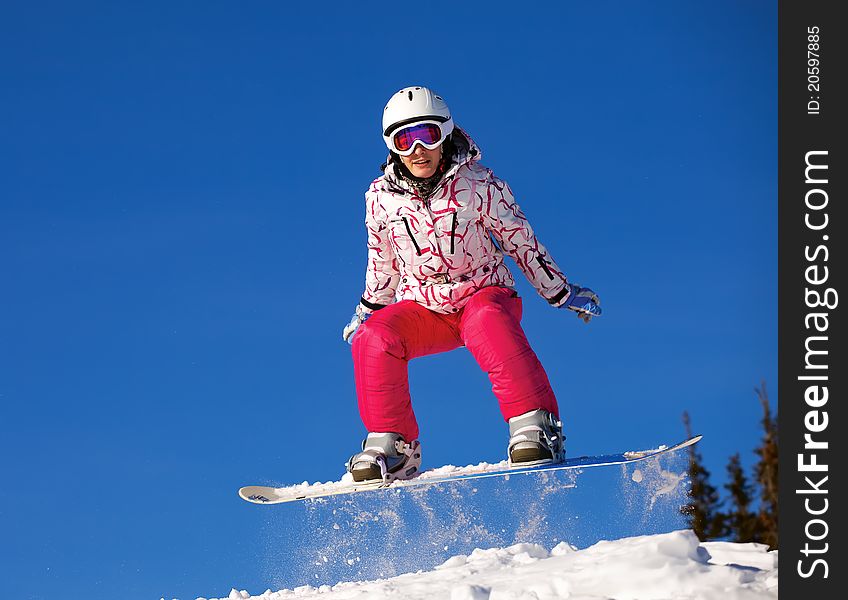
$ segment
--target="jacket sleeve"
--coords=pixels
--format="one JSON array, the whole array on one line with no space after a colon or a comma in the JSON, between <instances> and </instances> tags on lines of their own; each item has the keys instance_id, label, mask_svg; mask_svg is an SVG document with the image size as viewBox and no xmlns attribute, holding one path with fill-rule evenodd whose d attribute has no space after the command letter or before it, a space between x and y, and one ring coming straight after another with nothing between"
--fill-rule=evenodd
<instances>
[{"instance_id":1,"label":"jacket sleeve","mask_svg":"<svg viewBox=\"0 0 848 600\"><path fill-rule=\"evenodd\" d=\"M366 193L366 214L367 244L368 251L364 293L360 302L365 312L369 313L379 309L395 301L395 292L400 278L397 261L390 240L390 230L387 225L387 220L378 200L376 191L370 190Z\"/></svg>"},{"instance_id":2,"label":"jacket sleeve","mask_svg":"<svg viewBox=\"0 0 848 600\"><path fill-rule=\"evenodd\" d=\"M558 306L564 301L569 291L567 279L543 245L537 239L529 222L514 199L512 192L507 183L491 174L487 189L487 194L483 204L483 217L485 224L505 253L511 257L540 295L553 305Z\"/></svg>"}]
</instances>

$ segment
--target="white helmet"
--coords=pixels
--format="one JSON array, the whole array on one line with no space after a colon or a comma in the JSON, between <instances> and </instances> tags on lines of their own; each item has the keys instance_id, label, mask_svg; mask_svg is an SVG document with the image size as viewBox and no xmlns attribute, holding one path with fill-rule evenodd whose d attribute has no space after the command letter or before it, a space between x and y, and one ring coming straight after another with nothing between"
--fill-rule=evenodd
<instances>
[{"instance_id":1,"label":"white helmet","mask_svg":"<svg viewBox=\"0 0 848 600\"><path fill-rule=\"evenodd\" d=\"M454 127L449 108L444 100L429 89L422 86L412 86L401 89L390 98L384 109L382 119L383 136L388 148L393 149L390 134L400 126L423 121L433 121L438 123L442 131L442 139L446 138L452 131Z\"/></svg>"}]
</instances>

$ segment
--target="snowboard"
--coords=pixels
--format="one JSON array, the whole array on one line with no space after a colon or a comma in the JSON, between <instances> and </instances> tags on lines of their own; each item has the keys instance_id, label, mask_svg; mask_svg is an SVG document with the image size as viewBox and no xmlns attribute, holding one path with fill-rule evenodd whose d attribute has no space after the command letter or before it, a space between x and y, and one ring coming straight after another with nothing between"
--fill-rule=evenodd
<instances>
[{"instance_id":1,"label":"snowboard","mask_svg":"<svg viewBox=\"0 0 848 600\"><path fill-rule=\"evenodd\" d=\"M428 470L409 480L396 480L387 484L380 482L367 483L363 484L344 480L335 482L310 484L306 483L282 487L260 486L246 486L239 489L239 496L246 501L256 504L278 504L347 494L390 489L404 489L484 478L499 477L507 478L516 475L574 470L614 465L629 464L654 458L692 445L702 439L700 434L670 446L664 445L654 449L595 456L583 456L565 459L562 463L510 467L506 461L494 464L483 463L464 467L447 466Z\"/></svg>"}]
</instances>

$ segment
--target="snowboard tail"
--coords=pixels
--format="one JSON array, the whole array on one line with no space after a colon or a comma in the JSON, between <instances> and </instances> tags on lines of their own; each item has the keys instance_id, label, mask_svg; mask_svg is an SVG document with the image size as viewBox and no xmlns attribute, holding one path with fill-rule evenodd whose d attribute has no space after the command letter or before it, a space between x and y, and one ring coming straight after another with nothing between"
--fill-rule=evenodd
<instances>
[{"instance_id":1,"label":"snowboard tail","mask_svg":"<svg viewBox=\"0 0 848 600\"><path fill-rule=\"evenodd\" d=\"M325 497L386 489L402 489L474 479L556 471L564 471L633 463L657 457L692 445L700 441L702 435L697 435L679 443L654 449L595 456L584 456L569 458L561 463L510 467L506 461L492 465L487 463L459 468L450 466L427 470L411 480L396 480L386 484L382 482L360 483L349 481L309 484L301 484L283 487L261 486L246 486L239 489L239 496L246 501L256 504L278 504Z\"/></svg>"}]
</instances>

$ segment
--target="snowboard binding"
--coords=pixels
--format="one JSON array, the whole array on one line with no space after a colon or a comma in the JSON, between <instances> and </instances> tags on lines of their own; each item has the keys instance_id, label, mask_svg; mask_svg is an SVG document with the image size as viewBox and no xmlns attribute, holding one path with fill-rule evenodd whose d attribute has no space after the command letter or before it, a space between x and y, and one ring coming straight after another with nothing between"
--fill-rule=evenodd
<instances>
[{"instance_id":1,"label":"snowboard binding","mask_svg":"<svg viewBox=\"0 0 848 600\"><path fill-rule=\"evenodd\" d=\"M404 480L413 478L420 472L421 458L420 444L418 440L408 443L397 433L369 433L362 445L362 452L352 455L347 464L347 470L352 476L354 481L358 483L380 483L385 486L398 479Z\"/></svg>"},{"instance_id":2,"label":"snowboard binding","mask_svg":"<svg viewBox=\"0 0 848 600\"><path fill-rule=\"evenodd\" d=\"M510 440L508 446L509 467L528 466L559 463L565 459L564 440L561 422L550 412L542 409L538 409L509 419Z\"/></svg>"}]
</instances>

